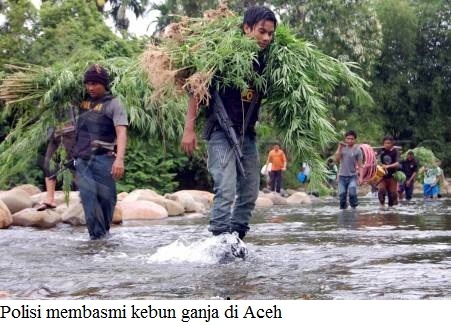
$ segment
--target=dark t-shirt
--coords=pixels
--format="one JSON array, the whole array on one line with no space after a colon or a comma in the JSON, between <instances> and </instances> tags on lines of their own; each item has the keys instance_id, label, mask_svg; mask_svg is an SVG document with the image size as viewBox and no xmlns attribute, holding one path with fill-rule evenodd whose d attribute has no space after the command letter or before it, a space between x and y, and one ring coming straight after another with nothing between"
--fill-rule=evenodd
<instances>
[{"instance_id":1,"label":"dark t-shirt","mask_svg":"<svg viewBox=\"0 0 451 325\"><path fill-rule=\"evenodd\" d=\"M220 96L228 115L238 134L240 134L248 111L255 96L260 96L257 99L256 105L250 118L246 133L247 134L255 135L255 125L258 119L262 99L262 95L256 93L255 87L249 85L249 88L242 92L240 89L233 87L227 87L219 91ZM254 69L258 74L262 74L264 67L264 60L262 56L257 62L254 62ZM212 113L213 111L210 106L206 111L207 119ZM210 92L214 91L216 85L213 85ZM217 83L221 78L215 78Z\"/></svg>"},{"instance_id":2,"label":"dark t-shirt","mask_svg":"<svg viewBox=\"0 0 451 325\"><path fill-rule=\"evenodd\" d=\"M401 169L404 173L405 174L407 179L409 179L413 174L415 172L418 170L417 163L415 160L405 160L401 162Z\"/></svg>"},{"instance_id":3,"label":"dark t-shirt","mask_svg":"<svg viewBox=\"0 0 451 325\"><path fill-rule=\"evenodd\" d=\"M388 150L382 149L381 153L380 158L381 163L385 165L389 165L399 161L399 153L394 147L392 150ZM383 177L387 178L390 178L398 169L397 167L393 168L388 168L387 170L387 174Z\"/></svg>"},{"instance_id":4,"label":"dark t-shirt","mask_svg":"<svg viewBox=\"0 0 451 325\"><path fill-rule=\"evenodd\" d=\"M243 124L250 107L252 101L255 95L257 96L255 89L249 88L242 94L239 89L233 88L226 88L224 91L220 92L220 96L223 101L225 107L230 119L233 124L235 129L240 133L243 127ZM258 119L259 114L259 110L261 103L261 99L262 98L258 99L255 107L252 112L249 122L248 128L246 133L255 134L255 125Z\"/></svg>"}]
</instances>

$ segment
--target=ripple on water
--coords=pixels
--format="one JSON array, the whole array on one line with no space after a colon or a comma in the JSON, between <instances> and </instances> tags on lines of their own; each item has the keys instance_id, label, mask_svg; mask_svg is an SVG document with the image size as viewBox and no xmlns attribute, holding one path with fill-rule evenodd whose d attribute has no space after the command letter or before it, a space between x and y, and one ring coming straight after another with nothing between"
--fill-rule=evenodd
<instances>
[{"instance_id":1,"label":"ripple on water","mask_svg":"<svg viewBox=\"0 0 451 325\"><path fill-rule=\"evenodd\" d=\"M154 254L147 259L151 263L186 263L216 264L223 261L225 256L229 256L232 257L231 246L237 244L237 237L232 234L223 234L223 235L204 238L205 239L195 240L190 242L185 239L179 239L168 245L158 248L155 254ZM246 249L246 245L240 241L239 245Z\"/></svg>"},{"instance_id":2,"label":"ripple on water","mask_svg":"<svg viewBox=\"0 0 451 325\"><path fill-rule=\"evenodd\" d=\"M451 289L449 274L451 267L451 213L449 200L426 202L417 198L412 202L404 203L393 209L380 209L375 198L363 198L357 210L339 211L336 199L297 208L275 208L257 211L246 239L249 255L244 261L238 260L220 265L217 253L223 248L217 237L211 237L207 230L208 219L169 218L158 222L136 224L128 223L112 229L110 239L103 241L90 241L85 227L59 226L55 229L41 230L17 227L0 231L0 270L0 292L7 292L10 298L33 299L208 299L224 299L228 297L239 299L451 299Z\"/></svg>"}]
</instances>

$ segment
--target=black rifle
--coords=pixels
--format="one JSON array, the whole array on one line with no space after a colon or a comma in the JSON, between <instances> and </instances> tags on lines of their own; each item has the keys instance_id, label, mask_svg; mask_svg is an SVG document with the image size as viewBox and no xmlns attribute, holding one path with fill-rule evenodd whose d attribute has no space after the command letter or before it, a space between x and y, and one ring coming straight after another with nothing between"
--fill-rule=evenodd
<instances>
[{"instance_id":1,"label":"black rifle","mask_svg":"<svg viewBox=\"0 0 451 325\"><path fill-rule=\"evenodd\" d=\"M213 98L214 102L213 105L213 111L216 117L217 122L226 135L226 137L234 153L239 170L243 177L246 178L245 171L241 160L243 157L243 155L237 135L232 123L226 111L222 100L218 92L219 91L214 91Z\"/></svg>"},{"instance_id":2,"label":"black rifle","mask_svg":"<svg viewBox=\"0 0 451 325\"><path fill-rule=\"evenodd\" d=\"M59 174L65 170L67 169L71 170L75 170L75 160L70 160L64 163L65 164L60 165L60 168L51 175L48 178L51 180L55 180L58 175Z\"/></svg>"}]
</instances>

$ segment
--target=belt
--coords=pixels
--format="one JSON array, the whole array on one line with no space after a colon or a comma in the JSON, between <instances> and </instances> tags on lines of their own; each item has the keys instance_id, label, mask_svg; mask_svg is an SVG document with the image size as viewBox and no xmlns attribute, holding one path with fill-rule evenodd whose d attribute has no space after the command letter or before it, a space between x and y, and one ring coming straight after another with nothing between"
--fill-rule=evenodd
<instances>
[{"instance_id":1,"label":"belt","mask_svg":"<svg viewBox=\"0 0 451 325\"><path fill-rule=\"evenodd\" d=\"M92 155L96 155L96 156L100 155L115 156L115 152L114 151L102 148L99 148L92 151Z\"/></svg>"}]
</instances>

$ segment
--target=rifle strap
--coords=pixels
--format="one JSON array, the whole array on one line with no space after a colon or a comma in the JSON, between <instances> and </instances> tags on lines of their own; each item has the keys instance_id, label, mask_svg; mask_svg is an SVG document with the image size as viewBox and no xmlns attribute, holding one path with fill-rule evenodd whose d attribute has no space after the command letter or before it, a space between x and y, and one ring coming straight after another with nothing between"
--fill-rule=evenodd
<instances>
[{"instance_id":1,"label":"rifle strap","mask_svg":"<svg viewBox=\"0 0 451 325\"><path fill-rule=\"evenodd\" d=\"M247 112L243 123L243 127L241 131L241 137L243 137L249 125L250 121L251 118L255 110L257 104L260 98L260 95L256 92L254 96ZM206 125L204 129L203 136L203 138L208 140L213 130L215 123L217 120L215 114L211 114L207 120ZM217 96L220 97L219 92L218 93L216 89L215 92L217 92Z\"/></svg>"},{"instance_id":2,"label":"rifle strap","mask_svg":"<svg viewBox=\"0 0 451 325\"><path fill-rule=\"evenodd\" d=\"M256 105L260 98L260 96L256 91L248 110L246 113L245 119L243 125L243 127L241 131L241 136L243 137L249 125L251 117L252 117L256 107Z\"/></svg>"}]
</instances>

